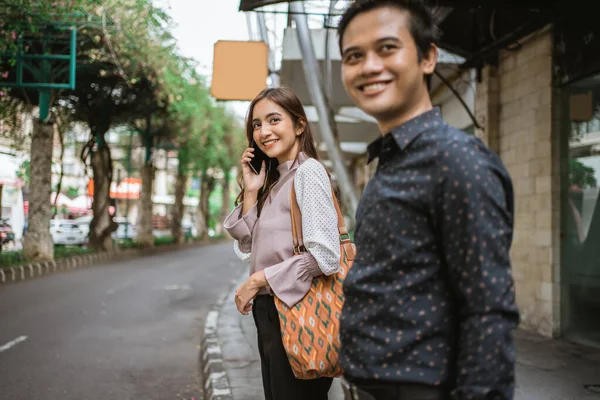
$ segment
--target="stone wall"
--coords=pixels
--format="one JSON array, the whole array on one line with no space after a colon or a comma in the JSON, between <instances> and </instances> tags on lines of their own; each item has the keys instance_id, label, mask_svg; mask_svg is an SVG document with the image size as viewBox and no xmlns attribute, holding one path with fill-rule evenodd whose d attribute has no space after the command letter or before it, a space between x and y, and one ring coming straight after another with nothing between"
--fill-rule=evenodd
<instances>
[{"instance_id":1,"label":"stone wall","mask_svg":"<svg viewBox=\"0 0 600 400\"><path fill-rule=\"evenodd\" d=\"M501 52L499 66L487 66L482 70L481 81L477 85L475 105L476 117L485 129L475 132L490 148L498 153L512 178L515 190L515 228L513 245L511 253L519 307L522 315L522 327L549 336L556 335L560 330L560 245L559 241L560 207L560 164L557 115L553 115L553 103L552 78L552 37L550 29L546 30L522 41L522 47L517 50Z\"/></svg>"}]
</instances>

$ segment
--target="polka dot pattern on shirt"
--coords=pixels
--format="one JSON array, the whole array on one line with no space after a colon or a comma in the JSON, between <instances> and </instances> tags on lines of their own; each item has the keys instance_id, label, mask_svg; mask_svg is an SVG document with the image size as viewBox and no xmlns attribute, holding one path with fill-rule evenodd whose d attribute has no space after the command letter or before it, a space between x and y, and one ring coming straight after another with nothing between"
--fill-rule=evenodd
<instances>
[{"instance_id":1,"label":"polka dot pattern on shirt","mask_svg":"<svg viewBox=\"0 0 600 400\"><path fill-rule=\"evenodd\" d=\"M510 400L514 389L514 349L510 332L518 321L509 256L513 224L512 183L498 157L487 149L480 140L445 125L437 108L401 125L369 146L369 159L379 158L376 174L367 185L357 211L356 241L357 257L344 286L346 301L342 317L342 363L349 377L450 386L459 399L483 399L490 394L498 393Z\"/></svg>"}]
</instances>

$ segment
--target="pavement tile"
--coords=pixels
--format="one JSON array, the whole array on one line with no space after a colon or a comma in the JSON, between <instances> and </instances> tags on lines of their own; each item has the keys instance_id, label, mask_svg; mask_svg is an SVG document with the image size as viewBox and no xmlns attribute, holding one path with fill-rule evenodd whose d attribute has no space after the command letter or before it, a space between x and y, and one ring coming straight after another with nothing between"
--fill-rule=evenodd
<instances>
[{"instance_id":1,"label":"pavement tile","mask_svg":"<svg viewBox=\"0 0 600 400\"><path fill-rule=\"evenodd\" d=\"M517 330L515 336L517 351L517 384L515 400L600 400L600 349L595 349L561 340L549 339L533 333ZM253 400L263 399L262 384L255 326L252 317L239 314L234 303L234 290L226 299L221 310L218 322L218 332L223 354L223 366L227 372L234 400ZM336 378L329 395L329 400L342 400L343 396L339 382ZM247 277L242 276L240 283Z\"/></svg>"}]
</instances>

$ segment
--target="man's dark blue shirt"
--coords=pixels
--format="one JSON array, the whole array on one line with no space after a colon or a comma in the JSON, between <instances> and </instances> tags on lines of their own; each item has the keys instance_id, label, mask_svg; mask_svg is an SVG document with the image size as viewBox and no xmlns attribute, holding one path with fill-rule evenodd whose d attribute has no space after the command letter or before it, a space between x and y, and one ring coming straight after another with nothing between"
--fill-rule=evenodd
<instances>
[{"instance_id":1,"label":"man's dark blue shirt","mask_svg":"<svg viewBox=\"0 0 600 400\"><path fill-rule=\"evenodd\" d=\"M519 322L509 256L513 227L513 192L511 180L497 155L493 153L478 139L445 124L437 107L394 129L368 146L369 162L378 157L377 171L365 189L357 211L355 237L358 255L343 287L346 297L341 323L342 365L349 380L378 380L395 383L418 383L448 387L456 399L513 399L515 352L511 332Z\"/></svg>"}]
</instances>

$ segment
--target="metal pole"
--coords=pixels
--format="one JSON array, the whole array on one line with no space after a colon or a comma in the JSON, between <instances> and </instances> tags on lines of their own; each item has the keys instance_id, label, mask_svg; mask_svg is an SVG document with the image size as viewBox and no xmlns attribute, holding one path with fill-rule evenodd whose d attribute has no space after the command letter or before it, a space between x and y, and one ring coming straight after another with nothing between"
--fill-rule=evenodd
<instances>
[{"instance_id":1,"label":"metal pole","mask_svg":"<svg viewBox=\"0 0 600 400\"><path fill-rule=\"evenodd\" d=\"M252 16L250 12L247 12L246 15L246 20L249 38L249 41L253 41L255 36L252 24Z\"/></svg>"},{"instance_id":2,"label":"metal pole","mask_svg":"<svg viewBox=\"0 0 600 400\"><path fill-rule=\"evenodd\" d=\"M38 91L39 95L39 121L46 122L48 118L50 109L50 89L41 89ZM51 68L51 63L47 60L42 60L41 65L40 71L43 82L50 82ZM44 37L43 42L43 51L46 52L48 47L48 39Z\"/></svg>"},{"instance_id":3,"label":"metal pole","mask_svg":"<svg viewBox=\"0 0 600 400\"><path fill-rule=\"evenodd\" d=\"M2 223L2 199L3 185L4 184L0 183L0 223ZM0 235L0 254L2 251L2 243L3 239ZM7 233L6 233L7 235L9 234ZM57 195L58 197L58 194Z\"/></svg>"},{"instance_id":4,"label":"metal pole","mask_svg":"<svg viewBox=\"0 0 600 400\"><path fill-rule=\"evenodd\" d=\"M328 99L332 98L333 87L332 80L332 63L330 55L330 26L333 18L331 16L335 11L335 7L337 3L337 0L330 0L329 15L326 19L325 34L326 34L325 41L325 81L326 95Z\"/></svg>"},{"instance_id":5,"label":"metal pole","mask_svg":"<svg viewBox=\"0 0 600 400\"><path fill-rule=\"evenodd\" d=\"M119 185L121 181L121 167L117 168L117 172L115 198L115 209L114 214L115 218L118 217L118 212L120 211L119 204Z\"/></svg>"},{"instance_id":6,"label":"metal pole","mask_svg":"<svg viewBox=\"0 0 600 400\"><path fill-rule=\"evenodd\" d=\"M260 35L261 40L266 43L269 49L268 63L269 69L269 75L271 79L271 87L279 87L280 83L279 75L276 71L275 61L274 57L274 53L270 45L268 35L264 13L256 13L256 16L258 24Z\"/></svg>"},{"instance_id":7,"label":"metal pole","mask_svg":"<svg viewBox=\"0 0 600 400\"><path fill-rule=\"evenodd\" d=\"M353 222L358 204L358 198L347 170L345 166L341 151L335 138L332 124L336 121L331 121L328 109L329 109L321 82L318 62L316 58L306 15L303 15L304 11L304 6L302 2L291 2L290 6L296 26L298 40L303 58L302 64L309 93L311 100L317 111L319 116L319 126L322 137L326 145L339 184L339 188Z\"/></svg>"},{"instance_id":8,"label":"metal pole","mask_svg":"<svg viewBox=\"0 0 600 400\"><path fill-rule=\"evenodd\" d=\"M70 53L69 66L69 84L71 89L75 89L76 85L76 66L77 44L77 31L76 27L72 26L71 29Z\"/></svg>"},{"instance_id":9,"label":"metal pole","mask_svg":"<svg viewBox=\"0 0 600 400\"><path fill-rule=\"evenodd\" d=\"M132 141L134 132L132 129L130 132L128 147L127 158L127 181L126 208L125 215L127 223L125 225L125 238L129 240L129 232L128 228L129 224L130 199L130 190L131 168L131 163Z\"/></svg>"},{"instance_id":10,"label":"metal pole","mask_svg":"<svg viewBox=\"0 0 600 400\"><path fill-rule=\"evenodd\" d=\"M18 48L16 53L17 73L17 85L20 85L19 86L23 84L23 71L24 67L23 62L23 54L24 56L23 47L23 41L22 37L19 37L18 42Z\"/></svg>"}]
</instances>

